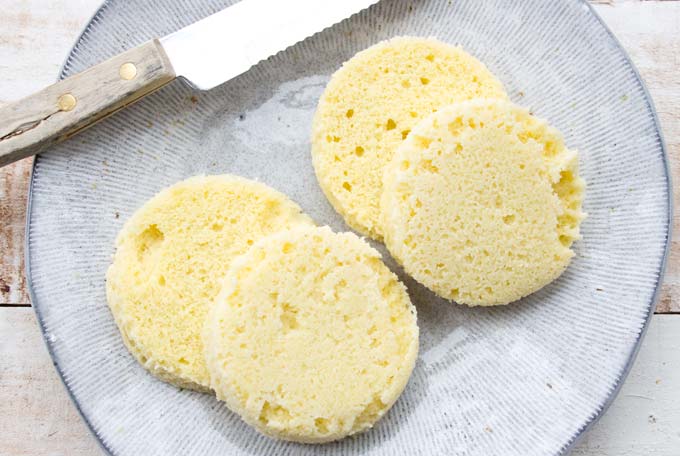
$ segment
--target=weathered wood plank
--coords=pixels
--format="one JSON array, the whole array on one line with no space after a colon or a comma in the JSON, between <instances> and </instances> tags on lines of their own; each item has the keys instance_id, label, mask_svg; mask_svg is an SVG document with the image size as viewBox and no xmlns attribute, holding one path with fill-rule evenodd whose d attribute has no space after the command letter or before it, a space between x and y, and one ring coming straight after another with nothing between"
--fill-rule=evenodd
<instances>
[{"instance_id":1,"label":"weathered wood plank","mask_svg":"<svg viewBox=\"0 0 680 456\"><path fill-rule=\"evenodd\" d=\"M0 395L3 405L3 415L13 418L0 420L0 454L23 455L51 454L81 456L99 454L97 445L72 405L43 345L31 308L0 308L0 357L3 361L3 367L0 371ZM574 456L637 456L642 455L677 456L680 448L680 433L677 426L680 421L680 396L676 393L680 378L680 315L656 315L653 320L637 361L627 381L608 412L585 437L574 450Z\"/></svg>"},{"instance_id":2,"label":"weathered wood plank","mask_svg":"<svg viewBox=\"0 0 680 456\"><path fill-rule=\"evenodd\" d=\"M0 357L2 364L0 371L0 401L2 405L0 424L0 454L18 456L47 455L91 456L101 454L96 441L90 434L72 403L53 366L43 342L32 309L25 308L0 308Z\"/></svg>"},{"instance_id":3,"label":"weathered wood plank","mask_svg":"<svg viewBox=\"0 0 680 456\"><path fill-rule=\"evenodd\" d=\"M656 105L668 149L675 186L674 191L674 204L676 208L680 207L680 145L680 1L665 1L659 2L643 1L623 2L619 0L613 5L597 5L596 10L615 34L630 55L644 79ZM674 232L669 261L660 302L656 312L680 312L680 212L676 209L674 219Z\"/></svg>"},{"instance_id":4,"label":"weathered wood plank","mask_svg":"<svg viewBox=\"0 0 680 456\"><path fill-rule=\"evenodd\" d=\"M652 320L649 330L632 371L610 409L584 438L573 452L573 456L639 456L644 455L667 456L676 456L680 454L680 396L677 392L680 378L680 315L656 315Z\"/></svg>"},{"instance_id":5,"label":"weathered wood plank","mask_svg":"<svg viewBox=\"0 0 680 456\"><path fill-rule=\"evenodd\" d=\"M24 254L23 256L26 203L32 158L28 158L0 170L0 303L7 304L29 303L24 273Z\"/></svg>"},{"instance_id":6,"label":"weathered wood plank","mask_svg":"<svg viewBox=\"0 0 680 456\"><path fill-rule=\"evenodd\" d=\"M70 0L64 1L42 0L2 0L2 13L0 19L0 105L24 97L54 82L63 61L82 28L100 4L102 0ZM21 304L30 305L24 274L24 233L26 201L32 158L0 170L0 304Z\"/></svg>"}]
</instances>

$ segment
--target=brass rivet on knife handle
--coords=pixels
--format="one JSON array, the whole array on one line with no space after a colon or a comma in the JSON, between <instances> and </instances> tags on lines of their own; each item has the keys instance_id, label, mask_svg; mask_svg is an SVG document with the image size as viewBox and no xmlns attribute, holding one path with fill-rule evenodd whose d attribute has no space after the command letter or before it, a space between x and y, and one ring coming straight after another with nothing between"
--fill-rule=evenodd
<instances>
[{"instance_id":1,"label":"brass rivet on knife handle","mask_svg":"<svg viewBox=\"0 0 680 456\"><path fill-rule=\"evenodd\" d=\"M77 101L75 97L72 94L68 93L61 96L58 100L58 106L61 111L66 112L71 111L76 107Z\"/></svg>"},{"instance_id":2,"label":"brass rivet on knife handle","mask_svg":"<svg viewBox=\"0 0 680 456\"><path fill-rule=\"evenodd\" d=\"M36 153L74 135L93 124L175 79L175 72L166 54L158 40L152 40L75 75L65 79L31 96L0 108L0 167Z\"/></svg>"},{"instance_id":3,"label":"brass rivet on knife handle","mask_svg":"<svg viewBox=\"0 0 680 456\"><path fill-rule=\"evenodd\" d=\"M121 65L119 71L120 77L125 80L131 80L135 78L137 74L137 67L132 63L128 62Z\"/></svg>"}]
</instances>

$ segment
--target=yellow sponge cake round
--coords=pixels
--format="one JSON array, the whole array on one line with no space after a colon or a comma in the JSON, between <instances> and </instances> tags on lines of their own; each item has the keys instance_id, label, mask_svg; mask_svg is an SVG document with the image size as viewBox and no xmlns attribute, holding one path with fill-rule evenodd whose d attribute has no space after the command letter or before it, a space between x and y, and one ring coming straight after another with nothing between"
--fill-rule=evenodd
<instances>
[{"instance_id":1,"label":"yellow sponge cake round","mask_svg":"<svg viewBox=\"0 0 680 456\"><path fill-rule=\"evenodd\" d=\"M181 387L205 391L209 389L208 373L205 364L201 334L208 308L219 291L220 283L233 258L243 253L261 237L299 225L311 225L313 221L301 213L301 209L282 194L260 183L230 176L208 176L188 179L162 191L138 210L124 226L117 238L115 258L107 273L107 297L111 310L129 350L144 367L160 378Z\"/></svg>"},{"instance_id":2,"label":"yellow sponge cake round","mask_svg":"<svg viewBox=\"0 0 680 456\"><path fill-rule=\"evenodd\" d=\"M211 385L218 397L256 429L272 437L308 443L328 442L370 428L394 403L404 388L413 369L418 349L418 330L415 310L404 287L380 259L380 254L353 233L336 234L325 228L299 228L273 235L258 242L245 254L234 261L225 279L224 287L207 318L204 333L207 363L211 376Z\"/></svg>"},{"instance_id":3,"label":"yellow sponge cake round","mask_svg":"<svg viewBox=\"0 0 680 456\"><path fill-rule=\"evenodd\" d=\"M382 219L387 247L409 274L441 296L467 305L491 305L506 304L536 291L556 278L564 271L573 255L571 245L579 236L579 225L584 216L581 209L585 183L578 176L576 152L567 148L560 133L527 111L508 102L496 100L476 100L445 107L419 123L398 150L384 174L384 190L381 201Z\"/></svg>"},{"instance_id":4,"label":"yellow sponge cake round","mask_svg":"<svg viewBox=\"0 0 680 456\"><path fill-rule=\"evenodd\" d=\"M460 48L432 39L409 37L399 37L378 44L359 53L347 62L334 74L320 100L313 124L312 145L313 162L319 183L330 202L351 227L378 240L383 236L379 223L379 208L383 169L391 159L396 148L406 137L416 123L442 106L479 97L507 99L502 85L483 64Z\"/></svg>"}]
</instances>

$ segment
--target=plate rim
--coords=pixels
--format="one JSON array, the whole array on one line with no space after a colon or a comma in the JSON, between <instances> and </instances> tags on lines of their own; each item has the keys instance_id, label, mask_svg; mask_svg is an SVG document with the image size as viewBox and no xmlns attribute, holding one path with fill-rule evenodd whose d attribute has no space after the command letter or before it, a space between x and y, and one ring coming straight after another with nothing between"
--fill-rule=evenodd
<instances>
[{"instance_id":1,"label":"plate rim","mask_svg":"<svg viewBox=\"0 0 680 456\"><path fill-rule=\"evenodd\" d=\"M654 101L643 78L627 51L616 36L588 0L574 0L588 10L605 32L633 73L641 88L658 136L664 168L666 191L667 220L665 245L660 261L654 292L647 308L647 314L643 325L628 356L625 366L618 374L618 378L614 387L608 394L600 409L584 422L578 430L555 456L568 455L588 432L605 414L619 393L632 368L650 324L651 319L658 304L668 262L672 237L674 207L673 202L673 183L667 146ZM33 287L29 240L33 210L33 193L36 166L42 154L37 154L32 162L26 210L24 249L26 283L32 308L39 326L42 338L58 376L77 412L100 447L106 454L115 455L114 451L108 446L94 428L92 423L84 413L73 392L65 380L63 369L51 343L47 337L44 319L40 307L35 304L37 300ZM102 2L79 33L63 62L58 73L57 81L65 78L65 72L71 61L75 51L97 19L103 15L113 0L102 0Z\"/></svg>"},{"instance_id":2,"label":"plate rim","mask_svg":"<svg viewBox=\"0 0 680 456\"><path fill-rule=\"evenodd\" d=\"M595 9L593 5L586 0L578 0L581 4L586 6L592 15L604 30L620 52L633 72L641 87L657 132L663 160L667 194L666 199L668 221L666 227L666 237L664 249L653 295L647 309L647 313L643 327L639 333L623 369L620 373L615 386L608 395L600 410L581 427L570 443L565 446L562 454L569 454L586 434L601 418L607 411L618 395L634 364L659 301L668 261L672 239L674 206L673 205L673 183L666 143L654 101L643 78L627 51L616 36Z\"/></svg>"}]
</instances>

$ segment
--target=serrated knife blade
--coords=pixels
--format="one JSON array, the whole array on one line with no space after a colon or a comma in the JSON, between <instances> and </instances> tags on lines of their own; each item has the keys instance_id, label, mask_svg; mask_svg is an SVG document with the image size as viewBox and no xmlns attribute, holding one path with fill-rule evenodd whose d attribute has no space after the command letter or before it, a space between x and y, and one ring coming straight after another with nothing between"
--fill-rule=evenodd
<instances>
[{"instance_id":1,"label":"serrated knife blade","mask_svg":"<svg viewBox=\"0 0 680 456\"><path fill-rule=\"evenodd\" d=\"M370 6L379 0L244 0L161 39L161 43L177 75L182 77L201 90L211 89L246 71L257 63Z\"/></svg>"}]
</instances>

